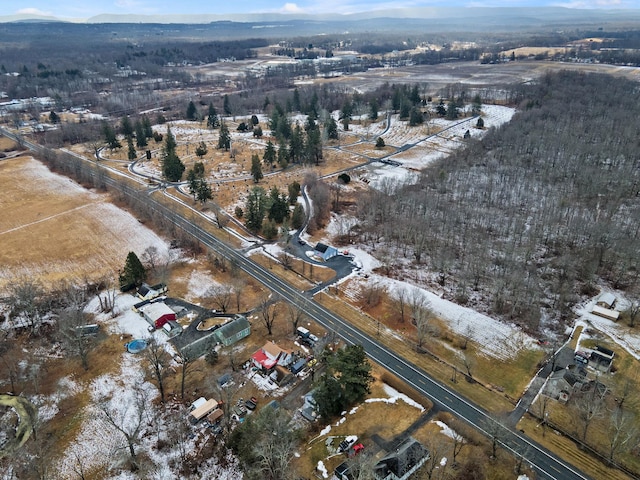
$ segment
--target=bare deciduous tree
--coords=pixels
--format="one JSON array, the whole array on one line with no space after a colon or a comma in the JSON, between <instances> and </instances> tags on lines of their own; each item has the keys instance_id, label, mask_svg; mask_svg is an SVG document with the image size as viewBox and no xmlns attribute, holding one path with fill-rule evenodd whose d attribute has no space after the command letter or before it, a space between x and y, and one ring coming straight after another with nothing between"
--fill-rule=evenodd
<instances>
[{"instance_id":1,"label":"bare deciduous tree","mask_svg":"<svg viewBox=\"0 0 640 480\"><path fill-rule=\"evenodd\" d=\"M162 404L165 402L165 380L169 373L169 368L171 361L171 357L163 345L158 342L156 338L152 336L147 340L147 347L144 351L145 358L148 362L148 370L151 376L157 384L160 394Z\"/></svg>"},{"instance_id":2,"label":"bare deciduous tree","mask_svg":"<svg viewBox=\"0 0 640 480\"><path fill-rule=\"evenodd\" d=\"M301 304L295 303L287 303L286 308L287 318L292 328L292 333L295 334L299 324L306 315L305 310L305 306L306 302L302 302Z\"/></svg>"},{"instance_id":3,"label":"bare deciduous tree","mask_svg":"<svg viewBox=\"0 0 640 480\"><path fill-rule=\"evenodd\" d=\"M624 411L617 407L612 413L609 420L608 437L608 462L613 463L615 455L624 451L636 444L639 432L632 413Z\"/></svg>"},{"instance_id":4,"label":"bare deciduous tree","mask_svg":"<svg viewBox=\"0 0 640 480\"><path fill-rule=\"evenodd\" d=\"M232 281L232 288L236 303L236 308L238 312L240 312L241 306L241 300L245 289L247 285L246 280L240 276L236 272ZM233 269L233 263L232 265L232 271Z\"/></svg>"},{"instance_id":5,"label":"bare deciduous tree","mask_svg":"<svg viewBox=\"0 0 640 480\"><path fill-rule=\"evenodd\" d=\"M394 297L394 305L396 309L400 315L400 322L404 324L405 316L408 304L409 299L407 289L404 287L400 287L396 290L396 294Z\"/></svg>"},{"instance_id":6,"label":"bare deciduous tree","mask_svg":"<svg viewBox=\"0 0 640 480\"><path fill-rule=\"evenodd\" d=\"M96 333L90 331L86 328L87 324L87 320L83 311L84 305L75 303L63 309L58 312L59 331L65 350L71 354L80 358L82 366L85 371L89 369L88 355L96 345Z\"/></svg>"},{"instance_id":7,"label":"bare deciduous tree","mask_svg":"<svg viewBox=\"0 0 640 480\"><path fill-rule=\"evenodd\" d=\"M142 254L141 259L145 265L150 271L155 272L156 267L159 265L160 255L156 246L152 245L147 247Z\"/></svg>"},{"instance_id":8,"label":"bare deciduous tree","mask_svg":"<svg viewBox=\"0 0 640 480\"><path fill-rule=\"evenodd\" d=\"M582 392L578 395L576 395L572 407L576 420L577 426L581 440L585 442L588 434L588 430L594 420L601 417L604 413L604 401L597 391L595 384L590 391Z\"/></svg>"},{"instance_id":9,"label":"bare deciduous tree","mask_svg":"<svg viewBox=\"0 0 640 480\"><path fill-rule=\"evenodd\" d=\"M278 301L278 297L274 295L270 297L268 296L263 296L260 301L257 311L262 324L264 325L267 330L267 335L272 335L273 326L277 317L277 309L276 302Z\"/></svg>"},{"instance_id":10,"label":"bare deciduous tree","mask_svg":"<svg viewBox=\"0 0 640 480\"><path fill-rule=\"evenodd\" d=\"M209 288L206 293L206 296L210 298L219 311L226 313L231 303L233 296L233 292L232 288L227 285L218 284Z\"/></svg>"},{"instance_id":11,"label":"bare deciduous tree","mask_svg":"<svg viewBox=\"0 0 640 480\"><path fill-rule=\"evenodd\" d=\"M116 431L120 433L126 442L130 458L132 470L136 470L139 468L136 447L139 442L144 423L150 404L149 392L145 389L143 385L135 385L132 387L133 397L129 399L129 403L122 408L122 404L114 408L113 402L122 402L122 398L114 399L105 399L97 405L99 411L104 422Z\"/></svg>"}]
</instances>

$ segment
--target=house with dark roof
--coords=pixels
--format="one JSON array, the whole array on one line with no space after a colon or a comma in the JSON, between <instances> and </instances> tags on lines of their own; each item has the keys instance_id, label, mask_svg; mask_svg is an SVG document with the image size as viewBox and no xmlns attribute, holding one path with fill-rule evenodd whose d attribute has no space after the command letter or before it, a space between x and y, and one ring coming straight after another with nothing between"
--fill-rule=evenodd
<instances>
[{"instance_id":1,"label":"house with dark roof","mask_svg":"<svg viewBox=\"0 0 640 480\"><path fill-rule=\"evenodd\" d=\"M429 451L419 442L412 437L408 437L405 441L398 446L395 451L391 452L377 463L374 468L374 475L377 480L406 480L422 466L430 457Z\"/></svg>"},{"instance_id":2,"label":"house with dark roof","mask_svg":"<svg viewBox=\"0 0 640 480\"><path fill-rule=\"evenodd\" d=\"M166 285L162 283L153 286L143 283L137 290L137 296L142 300L149 300L157 297L167 292L168 289Z\"/></svg>"},{"instance_id":3,"label":"house with dark roof","mask_svg":"<svg viewBox=\"0 0 640 480\"><path fill-rule=\"evenodd\" d=\"M554 372L549 376L545 390L545 394L548 396L556 399L565 404L569 399L573 392L577 391L585 384L586 371L573 365L570 367Z\"/></svg>"},{"instance_id":4,"label":"house with dark roof","mask_svg":"<svg viewBox=\"0 0 640 480\"><path fill-rule=\"evenodd\" d=\"M335 248L319 242L316 246L314 250L315 250L317 256L321 257L324 262L338 255L338 250Z\"/></svg>"},{"instance_id":5,"label":"house with dark roof","mask_svg":"<svg viewBox=\"0 0 640 480\"><path fill-rule=\"evenodd\" d=\"M237 314L231 321L226 323L215 330L215 335L218 342L225 346L229 346L248 336L251 330L251 326L247 318L243 315Z\"/></svg>"}]
</instances>

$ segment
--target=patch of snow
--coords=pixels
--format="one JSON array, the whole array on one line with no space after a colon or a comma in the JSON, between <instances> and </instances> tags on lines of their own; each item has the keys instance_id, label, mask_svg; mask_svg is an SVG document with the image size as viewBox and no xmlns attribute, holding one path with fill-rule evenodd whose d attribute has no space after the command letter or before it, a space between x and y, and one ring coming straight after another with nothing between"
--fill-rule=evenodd
<instances>
[{"instance_id":1,"label":"patch of snow","mask_svg":"<svg viewBox=\"0 0 640 480\"><path fill-rule=\"evenodd\" d=\"M454 439L459 439L462 437L457 432L449 427L446 423L439 421L435 421L431 422L437 424L441 429L441 433L450 438L456 440Z\"/></svg>"},{"instance_id":2,"label":"patch of snow","mask_svg":"<svg viewBox=\"0 0 640 480\"><path fill-rule=\"evenodd\" d=\"M335 425L336 427L340 425L346 421L346 418L345 417L341 417L336 423Z\"/></svg>"},{"instance_id":3,"label":"patch of snow","mask_svg":"<svg viewBox=\"0 0 640 480\"><path fill-rule=\"evenodd\" d=\"M439 464L441 467L445 467L447 463L447 457L443 457L439 463Z\"/></svg>"},{"instance_id":4,"label":"patch of snow","mask_svg":"<svg viewBox=\"0 0 640 480\"><path fill-rule=\"evenodd\" d=\"M331 430L331 425L327 425L326 427L321 430L318 436L322 436L328 434Z\"/></svg>"},{"instance_id":5,"label":"patch of snow","mask_svg":"<svg viewBox=\"0 0 640 480\"><path fill-rule=\"evenodd\" d=\"M323 462L324 461L319 460L317 465L316 468L317 471L321 473L323 478L329 478L327 469L326 468Z\"/></svg>"},{"instance_id":6,"label":"patch of snow","mask_svg":"<svg viewBox=\"0 0 640 480\"><path fill-rule=\"evenodd\" d=\"M418 409L423 413L426 409L419 403L415 401L406 395L398 391L386 383L382 385L385 392L390 398L399 399L403 400L405 403Z\"/></svg>"}]
</instances>

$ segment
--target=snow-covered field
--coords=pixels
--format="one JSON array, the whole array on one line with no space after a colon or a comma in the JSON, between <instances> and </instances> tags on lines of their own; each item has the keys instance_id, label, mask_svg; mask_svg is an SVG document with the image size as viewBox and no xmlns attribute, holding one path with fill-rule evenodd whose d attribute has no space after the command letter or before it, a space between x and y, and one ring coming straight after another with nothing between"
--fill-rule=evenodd
<instances>
[{"instance_id":1,"label":"snow-covered field","mask_svg":"<svg viewBox=\"0 0 640 480\"><path fill-rule=\"evenodd\" d=\"M362 178L374 188L381 188L382 183L391 181L395 182L414 183L417 179L416 170L423 170L435 161L443 158L464 146L464 134L468 130L472 138L480 138L486 133L488 128L501 126L509 121L516 112L513 108L495 105L482 105L482 117L485 123L485 130L475 128L476 119L460 119L452 121L440 118L436 118L430 121L429 126L409 127L407 122L401 122L394 116L391 129L383 136L386 144L398 147L408 144L414 144L416 146L388 158L399 162L403 165L399 167L375 163L365 168L367 172ZM436 134L430 132L436 128L441 131Z\"/></svg>"}]
</instances>

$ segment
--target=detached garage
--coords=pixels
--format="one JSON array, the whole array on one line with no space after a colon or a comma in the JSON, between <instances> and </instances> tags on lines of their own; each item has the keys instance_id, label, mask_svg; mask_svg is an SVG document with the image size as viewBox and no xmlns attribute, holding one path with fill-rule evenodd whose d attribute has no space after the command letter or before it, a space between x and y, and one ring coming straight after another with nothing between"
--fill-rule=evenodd
<instances>
[{"instance_id":1,"label":"detached garage","mask_svg":"<svg viewBox=\"0 0 640 480\"><path fill-rule=\"evenodd\" d=\"M151 326L157 329L162 328L167 322L176 320L176 313L162 301L145 305L139 309L145 319L149 322Z\"/></svg>"}]
</instances>

